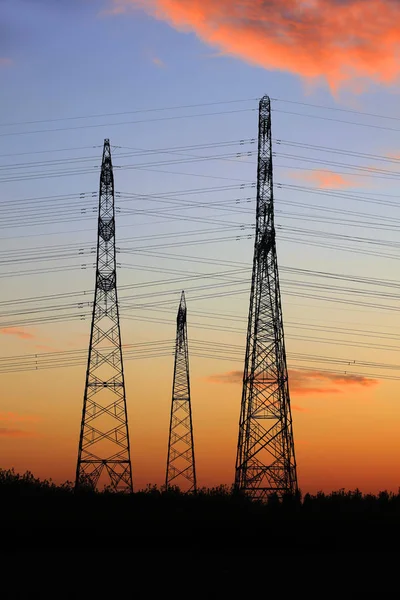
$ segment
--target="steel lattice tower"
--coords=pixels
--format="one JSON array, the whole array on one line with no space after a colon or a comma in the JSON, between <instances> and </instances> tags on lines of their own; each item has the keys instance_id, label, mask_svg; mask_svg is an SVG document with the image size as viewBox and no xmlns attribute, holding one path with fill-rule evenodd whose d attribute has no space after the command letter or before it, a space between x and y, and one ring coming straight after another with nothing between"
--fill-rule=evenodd
<instances>
[{"instance_id":1,"label":"steel lattice tower","mask_svg":"<svg viewBox=\"0 0 400 600\"><path fill-rule=\"evenodd\" d=\"M170 425L166 474L166 487L175 486L186 492L196 492L196 477L192 417L190 391L188 344L187 334L186 304L184 291L182 293L177 318L177 325L174 368Z\"/></svg>"},{"instance_id":2,"label":"steel lattice tower","mask_svg":"<svg viewBox=\"0 0 400 600\"><path fill-rule=\"evenodd\" d=\"M105 139L104 145L100 181L96 278L91 330L78 455L76 475L76 488L87 485L95 489L98 485L101 476L114 491L132 492L132 480L128 426L117 291L115 234L114 180L109 139Z\"/></svg>"},{"instance_id":3,"label":"steel lattice tower","mask_svg":"<svg viewBox=\"0 0 400 600\"><path fill-rule=\"evenodd\" d=\"M275 235L274 216L271 117L270 97L266 96L260 100L259 113L259 133L256 224L253 269L244 371L235 478L235 487L256 499L264 499L274 493L281 497L285 494L297 492L297 478L284 335Z\"/></svg>"}]
</instances>

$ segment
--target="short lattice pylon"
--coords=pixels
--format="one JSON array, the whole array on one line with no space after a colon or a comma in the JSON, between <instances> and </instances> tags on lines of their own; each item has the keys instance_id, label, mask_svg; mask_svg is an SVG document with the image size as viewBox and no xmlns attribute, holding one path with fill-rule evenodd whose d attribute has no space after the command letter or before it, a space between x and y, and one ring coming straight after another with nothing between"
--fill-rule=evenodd
<instances>
[{"instance_id":1,"label":"short lattice pylon","mask_svg":"<svg viewBox=\"0 0 400 600\"><path fill-rule=\"evenodd\" d=\"M297 478L284 335L274 224L273 174L272 161L271 114L270 99L266 96L260 100L259 113L259 141L257 189L256 227L252 282L249 313L242 396L236 464L235 487L253 498L263 500L274 493L279 497L297 492Z\"/></svg>"},{"instance_id":2,"label":"short lattice pylon","mask_svg":"<svg viewBox=\"0 0 400 600\"><path fill-rule=\"evenodd\" d=\"M189 360L186 317L187 315L185 295L182 291L177 317L177 325L172 398L166 477L166 488L174 486L185 492L196 492L196 477L194 447L189 374Z\"/></svg>"},{"instance_id":3,"label":"short lattice pylon","mask_svg":"<svg viewBox=\"0 0 400 600\"><path fill-rule=\"evenodd\" d=\"M101 483L115 491L132 492L132 479L129 438L122 351L117 289L115 230L114 181L109 139L105 139L100 180L96 280L85 389L84 396L75 485L77 489L86 486L96 489Z\"/></svg>"}]
</instances>

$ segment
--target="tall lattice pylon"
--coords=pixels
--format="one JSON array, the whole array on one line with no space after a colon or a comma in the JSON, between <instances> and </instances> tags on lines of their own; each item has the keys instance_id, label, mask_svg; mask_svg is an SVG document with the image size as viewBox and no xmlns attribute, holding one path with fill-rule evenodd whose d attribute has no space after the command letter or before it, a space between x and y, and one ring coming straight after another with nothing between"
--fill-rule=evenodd
<instances>
[{"instance_id":1,"label":"tall lattice pylon","mask_svg":"<svg viewBox=\"0 0 400 600\"><path fill-rule=\"evenodd\" d=\"M84 485L95 489L102 482L115 491L132 492L132 478L128 424L117 290L115 230L114 181L109 139L105 139L104 145L100 181L96 280L83 407L76 474L76 489Z\"/></svg>"},{"instance_id":2,"label":"tall lattice pylon","mask_svg":"<svg viewBox=\"0 0 400 600\"><path fill-rule=\"evenodd\" d=\"M189 361L187 330L187 315L185 295L182 291L177 317L177 325L173 382L168 450L166 474L166 488L173 486L178 486L182 492L196 492L197 487L196 478L193 431L190 390Z\"/></svg>"},{"instance_id":3,"label":"tall lattice pylon","mask_svg":"<svg viewBox=\"0 0 400 600\"><path fill-rule=\"evenodd\" d=\"M243 382L243 387L236 463L235 486L254 498L262 500L274 493L280 497L297 491L297 477L284 336L276 247L274 217L272 148L271 127L271 108L269 96L265 96L259 103L259 136L256 223L253 270Z\"/></svg>"}]
</instances>

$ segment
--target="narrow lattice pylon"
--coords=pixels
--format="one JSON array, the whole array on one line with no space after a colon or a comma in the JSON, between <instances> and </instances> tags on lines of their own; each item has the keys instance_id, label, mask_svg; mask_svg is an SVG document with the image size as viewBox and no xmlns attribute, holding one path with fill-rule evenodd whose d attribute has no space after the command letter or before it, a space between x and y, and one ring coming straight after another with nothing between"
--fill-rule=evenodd
<instances>
[{"instance_id":1,"label":"narrow lattice pylon","mask_svg":"<svg viewBox=\"0 0 400 600\"><path fill-rule=\"evenodd\" d=\"M75 485L77 490L83 487L97 488L101 481L109 488L115 491L133 492L128 424L117 289L115 230L114 180L110 144L107 138L104 145L100 179L96 279L85 388L84 395Z\"/></svg>"},{"instance_id":2,"label":"narrow lattice pylon","mask_svg":"<svg viewBox=\"0 0 400 600\"><path fill-rule=\"evenodd\" d=\"M288 380L276 246L274 218L271 119L270 98L266 96L259 103L259 131L256 226L252 282L248 322L248 327L236 464L235 487L254 498L263 500L274 493L279 497L297 492L297 475Z\"/></svg>"},{"instance_id":3,"label":"narrow lattice pylon","mask_svg":"<svg viewBox=\"0 0 400 600\"><path fill-rule=\"evenodd\" d=\"M185 295L182 291L177 317L177 324L171 411L168 448L166 475L166 489L174 486L185 492L196 492L197 487L196 478L193 431L190 389L188 341L187 336L187 315Z\"/></svg>"}]
</instances>

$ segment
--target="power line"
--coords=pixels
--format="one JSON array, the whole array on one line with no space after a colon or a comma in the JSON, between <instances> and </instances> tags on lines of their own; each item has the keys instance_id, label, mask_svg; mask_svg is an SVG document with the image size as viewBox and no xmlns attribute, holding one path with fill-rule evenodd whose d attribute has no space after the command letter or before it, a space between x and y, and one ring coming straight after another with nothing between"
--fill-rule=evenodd
<instances>
[{"instance_id":1,"label":"power line","mask_svg":"<svg viewBox=\"0 0 400 600\"><path fill-rule=\"evenodd\" d=\"M117 147L131 150L132 151L114 155L119 159L123 158L142 157L153 156L159 154L172 154L181 155L188 157L188 151L228 148L237 146L241 148L245 146L255 144L255 139L240 139L228 141L221 141L198 144L172 147L148 149L140 148L131 148L120 146ZM95 162L96 166L98 165L98 156L78 156L74 157L59 159L53 159L45 161L34 161L19 163L12 163L8 165L0 166L0 171L15 170L26 168L31 168L39 166L44 167L56 167L60 165L90 162ZM195 155L190 158L197 158L202 156ZM240 152L235 155L240 155Z\"/></svg>"},{"instance_id":2,"label":"power line","mask_svg":"<svg viewBox=\"0 0 400 600\"><path fill-rule=\"evenodd\" d=\"M132 111L128 111L112 113L93 114L73 117L60 117L55 119L51 119L5 123L0 124L0 127L14 126L19 125L33 124L64 121L67 120L77 120L84 119L101 118L113 116L120 116L132 114L167 111L172 110L179 110L191 108L196 108L208 106L224 105L237 103L252 102L256 102L258 98L250 98L250 99L218 101L203 103L191 104L167 107L154 108L138 109Z\"/></svg>"},{"instance_id":3,"label":"power line","mask_svg":"<svg viewBox=\"0 0 400 600\"><path fill-rule=\"evenodd\" d=\"M6 127L68 121L90 119L129 115L134 114L190 109L212 106L235 104L250 102L258 102L260 98L249 98L247 99L239 99L191 104L152 108L139 109L109 113L103 113L61 117L53 119L43 119L27 121L21 121L5 123L0 124L0 127ZM396 121L400 121L400 118L391 115L367 112L353 109L348 109L320 104L299 101L281 98L271 98L272 102L291 104L350 114ZM86 149L87 147L81 148Z\"/></svg>"},{"instance_id":4,"label":"power line","mask_svg":"<svg viewBox=\"0 0 400 600\"><path fill-rule=\"evenodd\" d=\"M277 146L288 146L302 149L335 154L360 158L364 159L375 160L396 164L400 164L400 159L383 155L364 153L357 151L352 151L348 149L344 149L321 145L309 144L299 141L291 141L280 139L273 140ZM279 153L273 153L279 155Z\"/></svg>"},{"instance_id":5,"label":"power line","mask_svg":"<svg viewBox=\"0 0 400 600\"><path fill-rule=\"evenodd\" d=\"M370 123L361 123L353 121L321 116L322 115L315 115L304 113L300 113L278 109L273 109L273 112L278 113L309 118L327 121L334 122L342 123L344 124L376 129L396 132L400 132L400 129L386 126L375 125Z\"/></svg>"},{"instance_id":6,"label":"power line","mask_svg":"<svg viewBox=\"0 0 400 600\"><path fill-rule=\"evenodd\" d=\"M45 352L10 356L0 358L0 372L12 372L32 369L37 370L53 367L59 368L80 365L84 365L87 353L86 349L75 349L77 350ZM400 365L391 363L382 363L362 360L358 361L350 357L341 357L318 355L313 355L308 353L288 352L288 356L294 361L317 363L339 364L344 367L376 369L400 371ZM243 357L244 345L226 344L215 341L194 339L190 342L193 353L209 359L211 354L218 353L218 356L212 356L213 359L219 358L226 360L240 361ZM124 345L125 356L126 360L146 358L153 358L153 354L157 352L159 356L173 356L173 345L170 338L163 340L158 340ZM361 372L355 373L348 369L344 370L349 376L358 374L367 377L373 377L385 379L385 375ZM339 371L324 368L322 372L339 372L343 374L343 370Z\"/></svg>"},{"instance_id":7,"label":"power line","mask_svg":"<svg viewBox=\"0 0 400 600\"><path fill-rule=\"evenodd\" d=\"M35 130L18 132L0 133L0 137L5 137L25 135L31 134L46 133L87 129L103 127L113 127L132 124L148 123L161 122L199 117L218 116L242 113L255 111L255 108L250 108L246 109L240 109L229 111L220 111L194 114L190 115L181 115L148 119L129 121L124 121L113 123L107 123L95 124L76 126L57 128Z\"/></svg>"},{"instance_id":8,"label":"power line","mask_svg":"<svg viewBox=\"0 0 400 600\"><path fill-rule=\"evenodd\" d=\"M319 104L309 103L298 101L286 99L278 98L271 98L272 101L298 105L316 108L327 110L347 113L352 114L356 114L364 116L371 117L400 121L400 118L392 116L385 114L371 113L357 110L353 109L346 109L338 107L333 107L325 105Z\"/></svg>"}]
</instances>

